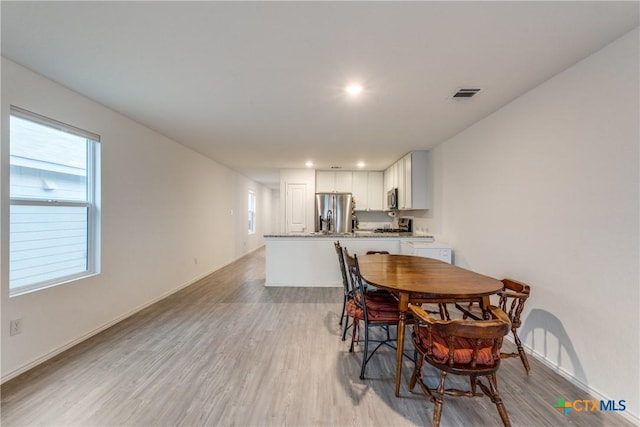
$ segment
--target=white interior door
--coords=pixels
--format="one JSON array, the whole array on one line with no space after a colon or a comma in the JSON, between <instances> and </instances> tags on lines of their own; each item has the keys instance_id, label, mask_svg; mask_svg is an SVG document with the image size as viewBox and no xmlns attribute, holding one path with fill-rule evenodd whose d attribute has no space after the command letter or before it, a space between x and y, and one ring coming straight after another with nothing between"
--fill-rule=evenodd
<instances>
[{"instance_id":1,"label":"white interior door","mask_svg":"<svg viewBox=\"0 0 640 427\"><path fill-rule=\"evenodd\" d=\"M305 232L307 228L306 219L306 184L287 184L286 195L286 233L298 233Z\"/></svg>"}]
</instances>

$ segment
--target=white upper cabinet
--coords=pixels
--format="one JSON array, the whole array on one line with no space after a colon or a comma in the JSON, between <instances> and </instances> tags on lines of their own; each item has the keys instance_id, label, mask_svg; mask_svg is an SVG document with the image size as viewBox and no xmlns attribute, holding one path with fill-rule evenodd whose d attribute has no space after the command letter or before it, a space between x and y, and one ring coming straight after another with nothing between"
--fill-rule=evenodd
<instances>
[{"instance_id":1,"label":"white upper cabinet","mask_svg":"<svg viewBox=\"0 0 640 427\"><path fill-rule=\"evenodd\" d=\"M414 151L399 160L401 171L398 189L399 209L431 209L431 183L429 178L430 174L430 151Z\"/></svg>"},{"instance_id":2,"label":"white upper cabinet","mask_svg":"<svg viewBox=\"0 0 640 427\"><path fill-rule=\"evenodd\" d=\"M398 161L384 171L384 193L394 188L398 188Z\"/></svg>"},{"instance_id":3,"label":"white upper cabinet","mask_svg":"<svg viewBox=\"0 0 640 427\"><path fill-rule=\"evenodd\" d=\"M342 171L338 172L328 171L316 171L316 192L341 192L352 193L356 202L356 210L384 210L383 197L384 192L383 187L383 172L379 171Z\"/></svg>"},{"instance_id":4,"label":"white upper cabinet","mask_svg":"<svg viewBox=\"0 0 640 427\"><path fill-rule=\"evenodd\" d=\"M368 208L370 210L384 210L385 206L384 205L385 193L383 189L383 172L367 172L368 182L367 196Z\"/></svg>"},{"instance_id":5,"label":"white upper cabinet","mask_svg":"<svg viewBox=\"0 0 640 427\"><path fill-rule=\"evenodd\" d=\"M430 151L415 151L407 154L384 171L383 195L388 191L394 188L398 188L398 207L400 210L423 209L431 209L431 185L429 177L430 159Z\"/></svg>"},{"instance_id":6,"label":"white upper cabinet","mask_svg":"<svg viewBox=\"0 0 640 427\"><path fill-rule=\"evenodd\" d=\"M384 210L383 201L383 172L373 171L353 171L353 188L352 192L356 202L356 210Z\"/></svg>"},{"instance_id":7,"label":"white upper cabinet","mask_svg":"<svg viewBox=\"0 0 640 427\"><path fill-rule=\"evenodd\" d=\"M316 174L316 192L330 192L334 191L335 187L335 172L317 171Z\"/></svg>"},{"instance_id":8,"label":"white upper cabinet","mask_svg":"<svg viewBox=\"0 0 640 427\"><path fill-rule=\"evenodd\" d=\"M316 171L316 192L352 192L352 172Z\"/></svg>"},{"instance_id":9,"label":"white upper cabinet","mask_svg":"<svg viewBox=\"0 0 640 427\"><path fill-rule=\"evenodd\" d=\"M383 172L371 171L316 171L316 192L341 192L352 193L356 202L356 210L386 210L386 192L394 188L398 188L398 209L403 210L418 210L431 209L430 151L412 151L393 164Z\"/></svg>"},{"instance_id":10,"label":"white upper cabinet","mask_svg":"<svg viewBox=\"0 0 640 427\"><path fill-rule=\"evenodd\" d=\"M342 172L335 172L335 192L344 192L348 193L352 192L353 182L353 172L346 172L340 171Z\"/></svg>"},{"instance_id":11,"label":"white upper cabinet","mask_svg":"<svg viewBox=\"0 0 640 427\"><path fill-rule=\"evenodd\" d=\"M408 204L406 198L406 185L405 187L406 179L405 171L406 169L405 162L405 158L411 154L407 154L407 155L396 162L397 179L398 197L398 209L407 209Z\"/></svg>"},{"instance_id":12,"label":"white upper cabinet","mask_svg":"<svg viewBox=\"0 0 640 427\"><path fill-rule=\"evenodd\" d=\"M368 179L367 172L353 172L353 184L352 191L353 197L355 201L355 210L366 210L369 208L368 201Z\"/></svg>"}]
</instances>

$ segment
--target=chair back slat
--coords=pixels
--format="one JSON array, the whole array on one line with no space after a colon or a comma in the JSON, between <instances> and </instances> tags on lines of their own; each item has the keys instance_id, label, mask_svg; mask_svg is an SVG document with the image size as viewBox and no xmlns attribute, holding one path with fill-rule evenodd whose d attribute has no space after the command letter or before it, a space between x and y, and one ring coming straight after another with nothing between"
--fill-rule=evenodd
<instances>
[{"instance_id":1,"label":"chair back slat","mask_svg":"<svg viewBox=\"0 0 640 427\"><path fill-rule=\"evenodd\" d=\"M351 292L353 292L354 300L357 305L362 308L364 317L367 318L367 311L364 285L358 264L357 255L350 255L347 248L344 248L343 251L348 273L351 280L350 281L352 287Z\"/></svg>"},{"instance_id":2,"label":"chair back slat","mask_svg":"<svg viewBox=\"0 0 640 427\"><path fill-rule=\"evenodd\" d=\"M530 295L530 287L524 283L511 279L503 279L502 282L504 287L502 292L500 292L499 307L508 314L510 320L515 327L519 327L521 322L520 318L526 302Z\"/></svg>"},{"instance_id":3,"label":"chair back slat","mask_svg":"<svg viewBox=\"0 0 640 427\"><path fill-rule=\"evenodd\" d=\"M478 355L481 347L481 344L482 340L478 339L477 338L474 342L472 357L470 364L473 369L477 366Z\"/></svg>"},{"instance_id":4,"label":"chair back slat","mask_svg":"<svg viewBox=\"0 0 640 427\"><path fill-rule=\"evenodd\" d=\"M449 352L448 357L448 361L449 365L453 366L454 362L456 345L455 347L455 336L451 335L452 336L447 336L447 341Z\"/></svg>"},{"instance_id":5,"label":"chair back slat","mask_svg":"<svg viewBox=\"0 0 640 427\"><path fill-rule=\"evenodd\" d=\"M348 277L345 264L343 249L338 240L334 244L337 255L338 256L341 273L342 276L343 288L345 295L348 295L351 291L351 286Z\"/></svg>"},{"instance_id":6,"label":"chair back slat","mask_svg":"<svg viewBox=\"0 0 640 427\"><path fill-rule=\"evenodd\" d=\"M519 301L520 300L516 298L512 298L512 300L509 309L507 313L510 318L513 318L514 316L514 312ZM508 299L509 298L505 297L505 307L508 300ZM502 310L506 312L504 309Z\"/></svg>"}]
</instances>

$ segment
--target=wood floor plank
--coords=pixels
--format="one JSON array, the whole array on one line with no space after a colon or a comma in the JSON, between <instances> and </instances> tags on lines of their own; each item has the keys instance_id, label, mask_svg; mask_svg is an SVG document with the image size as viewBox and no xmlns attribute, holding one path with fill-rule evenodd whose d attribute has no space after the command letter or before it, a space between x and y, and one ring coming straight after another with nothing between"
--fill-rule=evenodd
<instances>
[{"instance_id":1,"label":"wood floor plank","mask_svg":"<svg viewBox=\"0 0 640 427\"><path fill-rule=\"evenodd\" d=\"M268 288L264 286L264 249L261 249L142 311L3 385L1 389L1 426L420 426L430 424L433 405L420 393L408 393L407 386L412 367L411 361L405 361L401 398L394 397L395 351L387 348L380 349L368 364L366 381L359 380L360 348L348 353L348 341L341 341L338 323L342 299L341 288ZM616 413L575 413L564 416L553 407L560 396L568 400L589 398L583 392L532 358L532 375L527 377L518 359L504 360L499 373L499 387L514 426L629 426L634 425ZM488 398L474 399L446 397L441 426L501 425L497 412ZM437 372L428 370L424 373L433 384L437 379Z\"/></svg>"}]
</instances>

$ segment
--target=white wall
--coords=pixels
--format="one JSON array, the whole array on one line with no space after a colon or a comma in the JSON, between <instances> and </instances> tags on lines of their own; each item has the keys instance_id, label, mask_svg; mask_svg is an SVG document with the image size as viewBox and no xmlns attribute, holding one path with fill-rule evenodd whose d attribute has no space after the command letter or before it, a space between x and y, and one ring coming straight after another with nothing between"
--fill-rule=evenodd
<instances>
[{"instance_id":1,"label":"white wall","mask_svg":"<svg viewBox=\"0 0 640 427\"><path fill-rule=\"evenodd\" d=\"M284 229L283 220L284 222L284 215L282 209L284 209L281 202L281 198L280 189L273 189L271 196L271 202L273 207L272 216L272 225L271 229L275 232L279 232Z\"/></svg>"},{"instance_id":2,"label":"white wall","mask_svg":"<svg viewBox=\"0 0 640 427\"><path fill-rule=\"evenodd\" d=\"M600 396L627 402L627 413L638 417L639 383L639 167L639 34L637 29L578 63L433 150L436 200L429 222L429 229L454 246L456 264L496 277L512 277L529 283L533 287L520 336L536 354Z\"/></svg>"},{"instance_id":3,"label":"white wall","mask_svg":"<svg viewBox=\"0 0 640 427\"><path fill-rule=\"evenodd\" d=\"M50 355L109 324L223 266L264 244L263 234L271 232L273 204L271 190L136 123L131 120L3 58L2 63L2 208L1 212L2 310L2 351L1 374L4 381ZM12 104L102 135L102 273L95 277L12 298L8 297L8 166L8 116ZM259 214L255 235L247 236L247 192L250 188L256 191ZM9 319L23 318L23 333L8 337Z\"/></svg>"}]
</instances>

